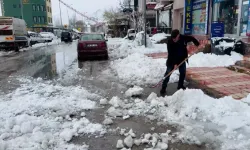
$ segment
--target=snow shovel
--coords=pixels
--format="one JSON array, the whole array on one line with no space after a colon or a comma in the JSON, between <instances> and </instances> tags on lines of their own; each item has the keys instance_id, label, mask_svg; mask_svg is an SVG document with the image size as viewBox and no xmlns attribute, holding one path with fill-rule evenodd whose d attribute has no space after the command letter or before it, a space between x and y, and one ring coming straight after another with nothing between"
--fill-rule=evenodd
<instances>
[{"instance_id":1,"label":"snow shovel","mask_svg":"<svg viewBox=\"0 0 250 150\"><path fill-rule=\"evenodd\" d=\"M151 88L155 88L159 86L161 83L162 85L162 83L165 79L165 78L169 77L172 73L184 63L192 56L195 54L200 53L198 52L202 52L202 50L198 50L197 52L192 54L192 55L189 56L185 59L175 68L169 73L160 80L157 84L152 86Z\"/></svg>"}]
</instances>

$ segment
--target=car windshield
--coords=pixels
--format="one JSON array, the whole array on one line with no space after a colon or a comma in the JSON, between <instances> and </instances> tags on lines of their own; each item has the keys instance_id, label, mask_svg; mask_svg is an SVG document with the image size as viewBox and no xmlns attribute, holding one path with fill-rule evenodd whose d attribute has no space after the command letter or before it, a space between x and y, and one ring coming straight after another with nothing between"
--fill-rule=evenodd
<instances>
[{"instance_id":1,"label":"car windshield","mask_svg":"<svg viewBox=\"0 0 250 150\"><path fill-rule=\"evenodd\" d=\"M129 30L129 33L135 33L135 30Z\"/></svg>"},{"instance_id":2,"label":"car windshield","mask_svg":"<svg viewBox=\"0 0 250 150\"><path fill-rule=\"evenodd\" d=\"M96 40L104 40L104 36L100 34L84 34L81 38L81 40L85 41Z\"/></svg>"},{"instance_id":3,"label":"car windshield","mask_svg":"<svg viewBox=\"0 0 250 150\"><path fill-rule=\"evenodd\" d=\"M62 32L62 36L69 36L70 33L68 32Z\"/></svg>"}]
</instances>

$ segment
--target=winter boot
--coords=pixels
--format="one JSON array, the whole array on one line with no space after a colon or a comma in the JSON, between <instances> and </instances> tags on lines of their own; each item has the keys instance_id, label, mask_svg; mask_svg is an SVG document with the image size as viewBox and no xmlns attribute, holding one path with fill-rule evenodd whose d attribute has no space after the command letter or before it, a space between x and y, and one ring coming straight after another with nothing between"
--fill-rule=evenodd
<instances>
[{"instance_id":1,"label":"winter boot","mask_svg":"<svg viewBox=\"0 0 250 150\"><path fill-rule=\"evenodd\" d=\"M185 86L181 86L177 88L178 90L183 89L181 90L186 90L186 87Z\"/></svg>"},{"instance_id":2,"label":"winter boot","mask_svg":"<svg viewBox=\"0 0 250 150\"><path fill-rule=\"evenodd\" d=\"M163 97L165 97L166 93L166 89L164 88L163 87L160 91L160 95Z\"/></svg>"}]
</instances>

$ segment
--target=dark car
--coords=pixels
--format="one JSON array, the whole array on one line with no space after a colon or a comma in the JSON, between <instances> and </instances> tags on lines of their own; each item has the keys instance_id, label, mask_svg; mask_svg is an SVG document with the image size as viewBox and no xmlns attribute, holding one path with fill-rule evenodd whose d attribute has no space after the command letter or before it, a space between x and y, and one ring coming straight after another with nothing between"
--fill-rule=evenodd
<instances>
[{"instance_id":1,"label":"dark car","mask_svg":"<svg viewBox=\"0 0 250 150\"><path fill-rule=\"evenodd\" d=\"M61 41L64 42L72 42L73 41L72 36L73 35L69 32L65 31L61 33Z\"/></svg>"},{"instance_id":2,"label":"dark car","mask_svg":"<svg viewBox=\"0 0 250 150\"><path fill-rule=\"evenodd\" d=\"M86 33L88 34L83 34L80 38L78 42L77 50L78 52L78 59L84 60L83 59L102 57L100 58L108 59L108 50L106 41L103 35L104 34L98 33Z\"/></svg>"}]
</instances>

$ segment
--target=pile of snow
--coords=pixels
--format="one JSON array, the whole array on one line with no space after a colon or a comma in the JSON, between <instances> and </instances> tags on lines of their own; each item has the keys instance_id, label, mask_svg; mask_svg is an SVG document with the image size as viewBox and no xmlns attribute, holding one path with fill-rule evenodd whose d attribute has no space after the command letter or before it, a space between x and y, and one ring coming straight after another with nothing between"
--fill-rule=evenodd
<instances>
[{"instance_id":1,"label":"pile of snow","mask_svg":"<svg viewBox=\"0 0 250 150\"><path fill-rule=\"evenodd\" d=\"M134 41L126 40L127 39L119 40L115 41L115 40L110 41L108 45L109 49L109 55L112 57L117 58L121 58L126 57L131 54L137 53L144 54L154 53L163 52L167 52L167 45L165 44L155 44L151 43L150 39L148 39L148 43L146 44L150 44L145 49L145 47L142 42L141 38L142 38L141 34L138 34L138 36Z\"/></svg>"},{"instance_id":2,"label":"pile of snow","mask_svg":"<svg viewBox=\"0 0 250 150\"><path fill-rule=\"evenodd\" d=\"M124 59L122 59L116 60L111 63L111 69L115 70L117 74L120 81L129 85L142 85L156 83L162 78L166 68L164 59L157 59L155 60L146 56L142 54L135 53L135 54L130 55ZM174 80L173 77L172 80Z\"/></svg>"},{"instance_id":3,"label":"pile of snow","mask_svg":"<svg viewBox=\"0 0 250 150\"><path fill-rule=\"evenodd\" d=\"M31 46L33 47L31 47L20 49L20 51L24 51L33 50L34 48L47 47L45 46L57 45L61 43L61 40L59 39L53 39L53 41L49 43L38 43Z\"/></svg>"},{"instance_id":4,"label":"pile of snow","mask_svg":"<svg viewBox=\"0 0 250 150\"><path fill-rule=\"evenodd\" d=\"M194 54L189 60L188 67L214 67L229 66L234 64L238 61L243 60L243 56L240 54L232 51L231 56L227 55L223 55L207 54L202 53Z\"/></svg>"},{"instance_id":5,"label":"pile of snow","mask_svg":"<svg viewBox=\"0 0 250 150\"><path fill-rule=\"evenodd\" d=\"M102 125L100 124L91 123L87 118L83 117L78 119L69 117L72 115L79 115L83 110L96 108L96 104L94 101L100 99L100 96L90 93L82 87L76 86L70 86L66 87L48 81L44 81L40 78L36 79L30 79L20 78L21 86L14 91L8 94L2 94L0 100L0 108L1 112L0 119L0 141L1 149L31 149L35 147L39 149L71 149L84 150L89 148L85 145L79 146L67 143L72 139L73 136L77 136L80 134L103 134L106 132Z\"/></svg>"},{"instance_id":6,"label":"pile of snow","mask_svg":"<svg viewBox=\"0 0 250 150\"><path fill-rule=\"evenodd\" d=\"M147 147L151 147L153 148L148 148L148 150L167 150L168 146L168 141L172 139L171 135L168 134L172 131L169 130L168 132L164 133L159 133L161 134L156 133L152 134L148 133L147 134L143 134L140 136L139 137L141 138L135 138L137 137L135 133L134 133L132 129L130 129L128 133L125 133L126 130L125 129L121 129L121 135L123 135L125 136L124 140L121 140L121 139L117 141L116 148L120 149L125 147L131 148L134 146L146 145Z\"/></svg>"},{"instance_id":7,"label":"pile of snow","mask_svg":"<svg viewBox=\"0 0 250 150\"><path fill-rule=\"evenodd\" d=\"M140 31L142 32L137 33L135 38L133 42L132 42L134 46L143 46L144 44L145 39L144 32L145 31ZM149 35L146 36L146 41L147 47L152 48L153 48L153 44L149 37Z\"/></svg>"},{"instance_id":8,"label":"pile of snow","mask_svg":"<svg viewBox=\"0 0 250 150\"><path fill-rule=\"evenodd\" d=\"M125 96L127 97L138 96L142 94L143 92L143 88L142 88L138 86L134 86L134 87L129 89L125 92Z\"/></svg>"},{"instance_id":9,"label":"pile of snow","mask_svg":"<svg viewBox=\"0 0 250 150\"><path fill-rule=\"evenodd\" d=\"M171 36L170 34L160 33L156 33L158 34L154 34L151 38L151 39L154 43L159 42L164 39L166 39Z\"/></svg>"},{"instance_id":10,"label":"pile of snow","mask_svg":"<svg viewBox=\"0 0 250 150\"><path fill-rule=\"evenodd\" d=\"M218 99L212 98L206 95L200 90L186 90L177 92L172 96L163 98L163 97L152 96L153 94L146 100L135 99L134 101L130 101L131 107L123 111L133 116L134 115L147 116L150 120L159 119L163 122L179 125L182 131L176 134L177 138L187 143L200 145L204 143L213 144L216 148L221 150L240 149L249 149L250 145L250 128L249 126L250 122L249 118L250 114L250 95L240 101L236 100L231 97L226 97ZM147 138L152 136L149 134L145 135L144 142L148 142Z\"/></svg>"},{"instance_id":11,"label":"pile of snow","mask_svg":"<svg viewBox=\"0 0 250 150\"><path fill-rule=\"evenodd\" d=\"M129 85L137 85L154 84L156 83L163 78L164 74L166 70L166 59L153 59L142 54L136 53L135 53L123 59L116 60L111 63L111 69L115 71L120 81ZM231 56L225 55L206 54L200 53L193 55L189 60L189 64L187 64L187 67L212 67L227 66L235 64L235 62L240 61L238 60L243 60L243 56L237 53L233 52ZM179 77L178 73L180 72L176 71L171 75L170 82L171 83L178 81Z\"/></svg>"}]
</instances>

